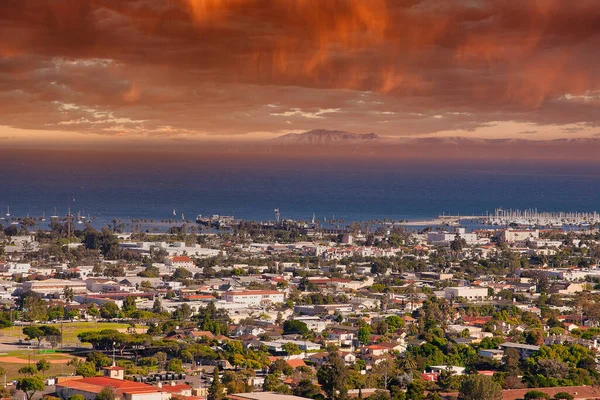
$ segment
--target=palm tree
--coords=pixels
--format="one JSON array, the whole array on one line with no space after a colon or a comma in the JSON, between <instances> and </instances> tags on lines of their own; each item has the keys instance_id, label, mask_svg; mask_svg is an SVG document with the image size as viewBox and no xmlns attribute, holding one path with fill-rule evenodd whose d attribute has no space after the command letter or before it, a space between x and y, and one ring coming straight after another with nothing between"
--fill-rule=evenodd
<instances>
[{"instance_id":1,"label":"palm tree","mask_svg":"<svg viewBox=\"0 0 600 400\"><path fill-rule=\"evenodd\" d=\"M412 355L405 355L399 362L400 366L403 370L407 372L411 372L415 370L417 368L417 364L415 359L414 359Z\"/></svg>"}]
</instances>

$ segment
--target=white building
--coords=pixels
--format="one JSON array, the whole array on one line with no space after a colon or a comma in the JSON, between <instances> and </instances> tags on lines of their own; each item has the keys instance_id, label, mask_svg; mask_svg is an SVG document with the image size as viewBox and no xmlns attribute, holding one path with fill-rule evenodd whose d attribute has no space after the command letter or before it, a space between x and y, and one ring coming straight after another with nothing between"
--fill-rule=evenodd
<instances>
[{"instance_id":1,"label":"white building","mask_svg":"<svg viewBox=\"0 0 600 400\"><path fill-rule=\"evenodd\" d=\"M187 268L185 269L191 268L195 266L194 261L188 256L170 256L172 257L168 257L165 261L165 264L173 268Z\"/></svg>"},{"instance_id":2,"label":"white building","mask_svg":"<svg viewBox=\"0 0 600 400\"><path fill-rule=\"evenodd\" d=\"M272 290L264 290L258 291L240 291L224 292L222 296L223 299L228 302L255 306L276 303L283 303L285 300L285 293Z\"/></svg>"},{"instance_id":3,"label":"white building","mask_svg":"<svg viewBox=\"0 0 600 400\"><path fill-rule=\"evenodd\" d=\"M316 316L298 316L293 319L303 322L307 325L308 329L315 332L321 332L327 328L327 325L331 322L322 320Z\"/></svg>"},{"instance_id":4,"label":"white building","mask_svg":"<svg viewBox=\"0 0 600 400\"><path fill-rule=\"evenodd\" d=\"M455 232L450 232L446 231L436 232L437 231L427 233L427 242L431 244L442 245L448 245L457 238L455 237L458 236L466 241L469 245L478 243L478 239L476 233L466 233L466 228L456 228Z\"/></svg>"},{"instance_id":5,"label":"white building","mask_svg":"<svg viewBox=\"0 0 600 400\"><path fill-rule=\"evenodd\" d=\"M44 295L59 295L63 294L65 287L73 289L74 293L87 293L87 287L85 282L76 280L48 279L49 280L37 281L29 281L23 282L23 291L32 291Z\"/></svg>"},{"instance_id":6,"label":"white building","mask_svg":"<svg viewBox=\"0 0 600 400\"><path fill-rule=\"evenodd\" d=\"M30 272L31 266L29 263L9 263L5 265L6 273L13 275L11 274L22 274L20 273L26 274Z\"/></svg>"},{"instance_id":7,"label":"white building","mask_svg":"<svg viewBox=\"0 0 600 400\"><path fill-rule=\"evenodd\" d=\"M488 288L470 287L446 287L444 290L444 295L446 299L455 299L462 298L468 300L482 301L488 297Z\"/></svg>"},{"instance_id":8,"label":"white building","mask_svg":"<svg viewBox=\"0 0 600 400\"><path fill-rule=\"evenodd\" d=\"M523 244L529 241L535 240L539 239L539 229L532 230L520 229L507 229L502 232L501 236L502 240L503 240L507 243L513 244L514 243Z\"/></svg>"},{"instance_id":9,"label":"white building","mask_svg":"<svg viewBox=\"0 0 600 400\"><path fill-rule=\"evenodd\" d=\"M112 292L116 293L121 291L121 285L114 281L106 279L96 278L89 278L85 280L86 287L89 291L97 293L99 292L108 293Z\"/></svg>"}]
</instances>

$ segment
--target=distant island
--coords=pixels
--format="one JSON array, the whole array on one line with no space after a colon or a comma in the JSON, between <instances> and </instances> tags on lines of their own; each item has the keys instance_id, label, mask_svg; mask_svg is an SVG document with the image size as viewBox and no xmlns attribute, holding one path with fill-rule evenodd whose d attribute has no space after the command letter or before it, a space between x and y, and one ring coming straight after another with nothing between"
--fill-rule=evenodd
<instances>
[{"instance_id":1,"label":"distant island","mask_svg":"<svg viewBox=\"0 0 600 400\"><path fill-rule=\"evenodd\" d=\"M365 142L365 141L374 142L380 138L376 133L360 134L343 131L320 129L316 129L297 134L291 133L280 136L271 140L283 144L329 144L340 143Z\"/></svg>"}]
</instances>

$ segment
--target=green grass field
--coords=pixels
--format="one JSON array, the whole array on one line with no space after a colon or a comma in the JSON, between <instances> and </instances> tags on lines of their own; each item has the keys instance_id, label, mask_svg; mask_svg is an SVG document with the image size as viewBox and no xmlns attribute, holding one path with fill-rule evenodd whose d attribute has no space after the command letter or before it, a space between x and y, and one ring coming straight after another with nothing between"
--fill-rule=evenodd
<instances>
[{"instance_id":1,"label":"green grass field","mask_svg":"<svg viewBox=\"0 0 600 400\"><path fill-rule=\"evenodd\" d=\"M122 323L96 322L73 322L62 324L63 338L63 344L67 346L80 345L77 336L80 332L90 331L98 331L106 329L127 329L130 325ZM0 329L0 341L17 341L21 339L25 341L26 336L22 332L22 326L14 326L12 327ZM49 325L61 329L61 324L47 324Z\"/></svg>"},{"instance_id":2,"label":"green grass field","mask_svg":"<svg viewBox=\"0 0 600 400\"><path fill-rule=\"evenodd\" d=\"M29 365L26 363L21 364L9 362L2 362L2 358L0 356L0 367L4 368L7 372L7 382L18 378L22 378L24 376L17 372L21 367ZM51 364L51 369L43 374L47 377L50 376L57 376L64 375L73 374L75 371L74 367L64 364ZM39 361L40 357L36 357L36 361ZM33 365L33 356L30 361ZM0 380L4 379L0 376ZM47 356L43 358L48 359ZM67 355L63 355L64 358ZM0 383L4 383L2 380Z\"/></svg>"}]
</instances>

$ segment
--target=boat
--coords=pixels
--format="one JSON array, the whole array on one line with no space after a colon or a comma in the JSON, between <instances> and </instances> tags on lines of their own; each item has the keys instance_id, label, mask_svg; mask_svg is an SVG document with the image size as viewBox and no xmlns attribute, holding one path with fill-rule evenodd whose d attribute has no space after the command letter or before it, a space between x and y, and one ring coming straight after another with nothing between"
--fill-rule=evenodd
<instances>
[{"instance_id":1,"label":"boat","mask_svg":"<svg viewBox=\"0 0 600 400\"><path fill-rule=\"evenodd\" d=\"M177 216L176 210L174 208L173 211L173 216Z\"/></svg>"},{"instance_id":2,"label":"boat","mask_svg":"<svg viewBox=\"0 0 600 400\"><path fill-rule=\"evenodd\" d=\"M6 216L9 217L10 217L11 213L10 215L10 208L11 207L7 206L7 211Z\"/></svg>"},{"instance_id":3,"label":"boat","mask_svg":"<svg viewBox=\"0 0 600 400\"><path fill-rule=\"evenodd\" d=\"M42 222L46 221L45 214L45 213L44 211L41 219Z\"/></svg>"}]
</instances>

